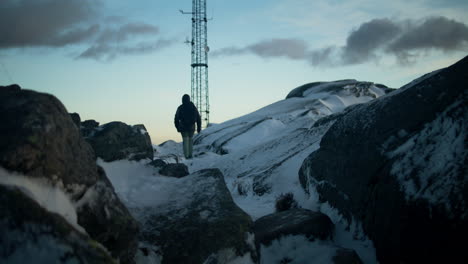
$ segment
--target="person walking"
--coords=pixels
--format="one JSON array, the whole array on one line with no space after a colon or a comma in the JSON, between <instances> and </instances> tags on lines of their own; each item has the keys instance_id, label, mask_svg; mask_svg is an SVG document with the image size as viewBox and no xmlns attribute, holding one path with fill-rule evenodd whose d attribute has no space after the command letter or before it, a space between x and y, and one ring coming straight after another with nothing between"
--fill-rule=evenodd
<instances>
[{"instance_id":1,"label":"person walking","mask_svg":"<svg viewBox=\"0 0 468 264\"><path fill-rule=\"evenodd\" d=\"M184 94L182 98L182 104L177 109L175 116L174 123L177 131L181 133L183 141L183 149L185 158L190 159L193 157L193 137L195 130L195 122L197 125L197 133L200 133L201 129L201 118L197 108L190 100L190 95Z\"/></svg>"}]
</instances>

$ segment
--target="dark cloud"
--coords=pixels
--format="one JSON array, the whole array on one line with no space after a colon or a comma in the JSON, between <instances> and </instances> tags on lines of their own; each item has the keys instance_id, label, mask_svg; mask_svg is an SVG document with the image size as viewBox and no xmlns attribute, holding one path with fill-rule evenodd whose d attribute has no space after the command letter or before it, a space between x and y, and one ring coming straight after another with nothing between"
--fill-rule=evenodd
<instances>
[{"instance_id":1,"label":"dark cloud","mask_svg":"<svg viewBox=\"0 0 468 264\"><path fill-rule=\"evenodd\" d=\"M340 63L335 60L332 59L336 57L336 53L338 49L335 47L330 46L325 48L313 50L308 52L307 55L306 60L313 66L325 66L329 67L338 65Z\"/></svg>"},{"instance_id":2,"label":"dark cloud","mask_svg":"<svg viewBox=\"0 0 468 264\"><path fill-rule=\"evenodd\" d=\"M397 55L400 61L406 61L418 51L434 49L444 51L446 52L460 50L466 50L468 47L468 26L462 23L442 17L432 17L425 20L421 23L416 23L412 21L408 21L406 30L389 44L384 51Z\"/></svg>"},{"instance_id":3,"label":"dark cloud","mask_svg":"<svg viewBox=\"0 0 468 264\"><path fill-rule=\"evenodd\" d=\"M108 28L100 32L99 36L96 40L100 43L116 42L127 41L131 37L146 35L157 35L159 32L159 28L155 26L142 23L128 23L116 28Z\"/></svg>"},{"instance_id":4,"label":"dark cloud","mask_svg":"<svg viewBox=\"0 0 468 264\"><path fill-rule=\"evenodd\" d=\"M422 20L393 21L389 19L374 19L362 24L348 35L345 46L340 47L332 46L315 49L310 49L304 41L296 39L275 39L260 42L240 48L236 47L229 47L213 52L215 56L228 56L246 54L254 54L264 58L277 57L284 57L296 60L304 60L314 66L339 66L364 63L370 61L375 60L384 55L394 55L400 63L408 63L413 58L418 58L420 54L432 50L448 52L464 50L468 49L468 26L463 23L443 17L429 17Z\"/></svg>"},{"instance_id":5,"label":"dark cloud","mask_svg":"<svg viewBox=\"0 0 468 264\"><path fill-rule=\"evenodd\" d=\"M238 55L250 53L257 55L264 58L285 57L296 60L303 59L306 54L308 48L306 43L302 40L294 39L285 39L277 38L253 44L242 48L234 47L229 47L214 51L211 55L215 57L230 55Z\"/></svg>"},{"instance_id":6,"label":"dark cloud","mask_svg":"<svg viewBox=\"0 0 468 264\"><path fill-rule=\"evenodd\" d=\"M62 46L74 43L73 41L83 41L92 37L95 32L89 28L76 28L77 24L96 16L96 10L89 0L53 0L45 1L41 0L35 1L19 0L21 1L9 0L2 0L0 3L0 48L32 47L37 46Z\"/></svg>"},{"instance_id":7,"label":"dark cloud","mask_svg":"<svg viewBox=\"0 0 468 264\"><path fill-rule=\"evenodd\" d=\"M164 48L169 46L175 42L175 40L169 40L161 39L154 42L142 42L132 45L126 45L103 43L97 44L90 47L78 56L77 58L82 59L91 59L107 61L114 59L118 56L123 54L128 55L132 55L143 54L157 51Z\"/></svg>"},{"instance_id":8,"label":"dark cloud","mask_svg":"<svg viewBox=\"0 0 468 264\"><path fill-rule=\"evenodd\" d=\"M286 57L292 59L300 59L304 58L308 48L306 43L302 40L294 39L272 39L272 40L260 42L247 47L247 50L257 55L265 58L276 57Z\"/></svg>"},{"instance_id":9,"label":"dark cloud","mask_svg":"<svg viewBox=\"0 0 468 264\"><path fill-rule=\"evenodd\" d=\"M156 51L174 42L162 39L159 35L159 27L144 23L128 22L126 18L117 16L103 18L101 12L102 6L99 1L85 0L0 0L0 49L46 47L54 48L75 45L80 46L89 46L76 58L90 58L94 59L103 58L114 58L122 54L136 54Z\"/></svg>"},{"instance_id":10,"label":"dark cloud","mask_svg":"<svg viewBox=\"0 0 468 264\"><path fill-rule=\"evenodd\" d=\"M361 25L358 29L351 32L347 39L346 45L343 49L343 62L346 64L355 64L364 62L376 57L375 52L381 47L396 37L401 31L401 27L388 19L374 19Z\"/></svg>"}]
</instances>

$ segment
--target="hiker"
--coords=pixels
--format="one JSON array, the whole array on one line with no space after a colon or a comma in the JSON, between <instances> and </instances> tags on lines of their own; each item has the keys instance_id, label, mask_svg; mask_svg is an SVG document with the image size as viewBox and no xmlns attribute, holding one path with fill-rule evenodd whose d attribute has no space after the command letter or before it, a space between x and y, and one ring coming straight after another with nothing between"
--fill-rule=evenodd
<instances>
[{"instance_id":1,"label":"hiker","mask_svg":"<svg viewBox=\"0 0 468 264\"><path fill-rule=\"evenodd\" d=\"M179 106L176 112L174 121L177 131L181 133L183 140L183 149L185 158L190 159L192 158L193 144L193 137L195 130L195 122L197 125L197 133L200 133L201 129L201 118L197 108L190 100L190 95L184 94L182 98L182 105Z\"/></svg>"}]
</instances>

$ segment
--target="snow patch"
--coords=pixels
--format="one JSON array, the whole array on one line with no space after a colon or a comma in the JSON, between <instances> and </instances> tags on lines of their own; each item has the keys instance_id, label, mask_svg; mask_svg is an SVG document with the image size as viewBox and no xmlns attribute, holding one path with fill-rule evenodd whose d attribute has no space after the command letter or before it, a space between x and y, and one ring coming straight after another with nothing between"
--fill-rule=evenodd
<instances>
[{"instance_id":1,"label":"snow patch","mask_svg":"<svg viewBox=\"0 0 468 264\"><path fill-rule=\"evenodd\" d=\"M60 215L77 230L83 233L86 233L85 229L78 224L77 219L77 214L74 206L68 196L64 193L60 187L51 185L50 181L44 178L37 178L27 177L21 174L13 172L9 172L3 168L0 167L0 184L10 186L14 186L19 187L22 192L35 201L41 206L50 212L56 213Z\"/></svg>"}]
</instances>

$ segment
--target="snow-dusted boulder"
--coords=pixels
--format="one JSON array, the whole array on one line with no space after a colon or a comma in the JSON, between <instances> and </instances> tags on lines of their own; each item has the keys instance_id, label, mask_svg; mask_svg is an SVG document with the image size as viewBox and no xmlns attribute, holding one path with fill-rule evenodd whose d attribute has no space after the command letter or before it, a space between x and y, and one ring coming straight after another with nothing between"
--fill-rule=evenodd
<instances>
[{"instance_id":1,"label":"snow-dusted boulder","mask_svg":"<svg viewBox=\"0 0 468 264\"><path fill-rule=\"evenodd\" d=\"M82 134L82 136L86 138L94 134L95 130L98 128L99 124L100 123L96 121L91 119L90 120L86 120L82 122L80 122L80 130Z\"/></svg>"},{"instance_id":2,"label":"snow-dusted boulder","mask_svg":"<svg viewBox=\"0 0 468 264\"><path fill-rule=\"evenodd\" d=\"M101 245L92 239L82 231L77 229L58 214L49 212L38 204L34 199L27 195L19 187L0 185L0 210L1 214L0 229L0 263L71 263L75 261L82 263L115 263L115 261Z\"/></svg>"},{"instance_id":3,"label":"snow-dusted boulder","mask_svg":"<svg viewBox=\"0 0 468 264\"><path fill-rule=\"evenodd\" d=\"M97 156L108 162L123 159L137 160L146 159L153 159L153 149L149 135L143 125L137 125L131 126L121 122L112 122L96 127L90 132L89 128L85 128L86 132L85 138L92 146Z\"/></svg>"},{"instance_id":4,"label":"snow-dusted boulder","mask_svg":"<svg viewBox=\"0 0 468 264\"><path fill-rule=\"evenodd\" d=\"M181 163L170 163L162 166L162 167L159 171L160 174L166 176L175 177L180 178L189 175L189 171L187 166L185 164Z\"/></svg>"},{"instance_id":5,"label":"snow-dusted boulder","mask_svg":"<svg viewBox=\"0 0 468 264\"><path fill-rule=\"evenodd\" d=\"M119 200L105 174L96 164L94 152L87 142L81 137L78 129L60 101L51 95L22 89L18 86L0 87L0 154L0 166L10 172L18 172L25 175L29 178L42 180L52 186L56 186L65 192L76 208L78 224L82 226L92 238L103 244L112 254L116 258L120 259L121 263L132 263L137 245L138 226L126 208ZM54 197L53 202L61 203L63 199Z\"/></svg>"},{"instance_id":6,"label":"snow-dusted boulder","mask_svg":"<svg viewBox=\"0 0 468 264\"><path fill-rule=\"evenodd\" d=\"M274 240L287 235L304 235L310 239L319 239L324 240L332 238L334 226L329 217L322 213L303 209L297 209L297 208L264 216L258 219L254 223L255 240L257 245L262 244L269 245Z\"/></svg>"},{"instance_id":7,"label":"snow-dusted boulder","mask_svg":"<svg viewBox=\"0 0 468 264\"><path fill-rule=\"evenodd\" d=\"M160 159L155 159L148 163L148 165L152 166L156 168L161 168L165 166L167 164L164 160Z\"/></svg>"},{"instance_id":8,"label":"snow-dusted boulder","mask_svg":"<svg viewBox=\"0 0 468 264\"><path fill-rule=\"evenodd\" d=\"M362 263L359 257L354 250L342 248L334 244L333 239L334 225L328 216L322 213L308 210L295 208L261 217L254 222L255 241L258 252L265 254L264 258L260 254L261 263L272 263L271 257L275 255L275 243L294 244L294 239L306 238L303 242L313 248L317 247L317 243L321 245L322 249L326 249L328 257L328 261L324 261L324 256L320 255L315 252L309 252L309 250L301 250L301 252L290 252L291 256L287 258L296 263L302 263L300 259L306 259L310 263ZM298 259L297 254L303 255ZM307 245L303 245L307 249Z\"/></svg>"},{"instance_id":9,"label":"snow-dusted boulder","mask_svg":"<svg viewBox=\"0 0 468 264\"><path fill-rule=\"evenodd\" d=\"M206 169L176 180L169 190L165 189L171 196L152 207L140 208L141 212L136 212L137 218L142 224L141 239L145 242L156 246L161 250L163 259L162 263L206 263L225 263L236 260L240 263L252 263L252 258L255 258L255 250L250 232L252 224L251 218L235 204L225 184L223 176L218 169Z\"/></svg>"},{"instance_id":10,"label":"snow-dusted boulder","mask_svg":"<svg viewBox=\"0 0 468 264\"><path fill-rule=\"evenodd\" d=\"M401 262L416 263L451 262L456 259L468 259L468 254L462 242L468 234L468 212L467 208L468 194L467 154L468 94L468 56L452 66L426 75L386 96L368 103L356 106L336 120L321 140L320 147L305 160L300 171L301 183L310 190L316 189L322 202L327 202L338 210L350 221L362 223L364 232L373 240L380 263L397 263Z\"/></svg>"}]
</instances>

